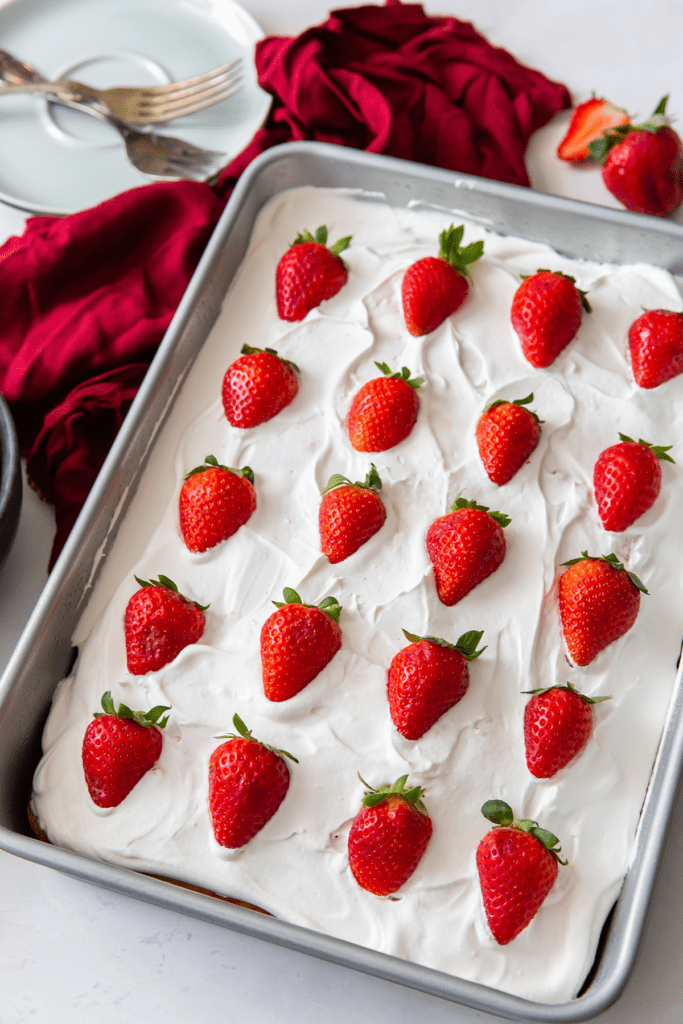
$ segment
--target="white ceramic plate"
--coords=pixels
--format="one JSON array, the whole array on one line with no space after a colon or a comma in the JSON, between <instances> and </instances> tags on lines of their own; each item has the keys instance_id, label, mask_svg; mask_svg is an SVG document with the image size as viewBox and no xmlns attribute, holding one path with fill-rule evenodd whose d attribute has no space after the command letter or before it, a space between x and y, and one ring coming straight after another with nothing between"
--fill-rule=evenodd
<instances>
[{"instance_id":1,"label":"white ceramic plate","mask_svg":"<svg viewBox=\"0 0 683 1024\"><path fill-rule=\"evenodd\" d=\"M0 46L51 79L67 75L97 87L162 84L203 73L242 55L244 68L243 89L228 100L190 116L167 122L158 130L211 150L225 152L224 164L243 149L267 116L270 97L258 87L253 60L254 45L264 34L251 16L232 0L15 0L0 6ZM139 172L128 161L120 136L111 128L86 114L51 104L38 95L0 96L0 200L33 213L64 214L88 208L125 190L155 180Z\"/></svg>"}]
</instances>

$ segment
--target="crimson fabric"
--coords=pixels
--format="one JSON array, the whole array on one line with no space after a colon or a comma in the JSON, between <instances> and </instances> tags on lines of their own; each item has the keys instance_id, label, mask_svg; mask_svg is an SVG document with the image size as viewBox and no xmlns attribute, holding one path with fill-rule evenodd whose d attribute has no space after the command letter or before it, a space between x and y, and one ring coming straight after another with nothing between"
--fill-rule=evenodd
<instances>
[{"instance_id":1,"label":"crimson fabric","mask_svg":"<svg viewBox=\"0 0 683 1024\"><path fill-rule=\"evenodd\" d=\"M524 185L528 184L523 155L531 134L571 101L565 87L522 65L502 49L493 47L469 24L450 17L427 17L421 6L393 2L335 11L323 25L309 29L296 38L265 38L256 47L256 65L260 86L273 96L269 119L245 150L224 171L215 186L189 182L157 183L130 190L93 208L64 218L36 217L28 221L24 234L0 247L0 282L5 303L0 337L0 388L14 415L31 482L56 511L57 529L51 565L62 547L237 179L255 156L276 144L296 140L326 141Z\"/></svg>"}]
</instances>

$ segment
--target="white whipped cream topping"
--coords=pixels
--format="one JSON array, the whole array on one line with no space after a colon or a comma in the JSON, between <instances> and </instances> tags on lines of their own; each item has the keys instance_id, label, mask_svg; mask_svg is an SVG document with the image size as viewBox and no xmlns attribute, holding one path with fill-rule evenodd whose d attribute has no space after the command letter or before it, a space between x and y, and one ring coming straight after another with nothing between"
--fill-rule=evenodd
<instances>
[{"instance_id":1,"label":"white whipped cream topping","mask_svg":"<svg viewBox=\"0 0 683 1024\"><path fill-rule=\"evenodd\" d=\"M286 920L535 1000L556 1003L575 996L593 961L601 926L621 887L674 679L683 626L683 554L678 510L683 500L680 466L663 463L663 491L652 510L623 535L608 535L601 529L592 492L592 469L598 454L624 434L674 446L673 457L683 462L683 376L649 392L634 386L627 356L626 331L643 307L682 308L675 282L665 271L644 266L618 267L571 261L541 245L498 235L467 222L464 243L485 239L484 258L471 269L472 289L463 307L427 338L411 338L403 323L400 298L401 275L413 260L438 252L438 232L462 217L426 209L399 210L330 190L302 189L273 199L258 217L248 254L161 436L76 636L81 652L74 674L59 685L44 737L45 754L35 776L35 811L53 843L115 863L180 879L252 902ZM475 866L476 846L489 827L479 809L488 798L506 799L517 817L533 818L560 838L568 863L533 922L508 947L499 947L487 929ZM223 851L214 840L207 810L207 761L237 712L259 739L298 756L285 802L257 837L240 851ZM347 865L346 838L364 791L358 772L375 787L404 775L423 788L435 831L426 854L397 899L379 899L358 888ZM648 586L635 627L584 669L571 668L564 655L554 585L557 564L586 550L595 555L614 551ZM386 700L386 668L405 641L401 628L454 641L467 630L484 629L485 654L471 665L470 691L420 741L408 742L392 727ZM160 760L117 809L100 810L89 799L80 762L83 733L106 689L133 708L171 705ZM331 594L342 603L343 648L311 684L284 705L266 701L260 680L259 632L286 585L312 604ZM427 528L461 494L511 516L503 566L452 609L439 604L424 541ZM135 678L126 671L122 615L137 585L132 573L146 579L165 573L191 598L209 606L205 636L158 672ZM572 273L593 304L575 339L548 370L535 370L525 361L508 316L520 275L541 267ZM254 468L257 512L230 540L199 556L186 551L179 532L177 499L183 476L209 453L226 465ZM527 690L569 681L589 695L613 694L596 708L594 735L583 753L552 780L538 781L526 770L522 723ZM350 233L348 285L299 324L286 324L276 316L273 285L276 262L300 230L327 224L331 242ZM423 377L418 422L408 439L392 450L371 456L352 450L343 425L351 399L362 383L378 375L375 360ZM275 419L245 432L227 424L220 400L222 376L244 344L274 348L301 368L300 394ZM332 567L320 553L317 520L320 492L333 472L363 481L372 460L380 472L388 516L383 528L351 558ZM543 426L540 447L512 481L499 489L487 479L474 443L476 418L493 399L520 399L532 391Z\"/></svg>"}]
</instances>

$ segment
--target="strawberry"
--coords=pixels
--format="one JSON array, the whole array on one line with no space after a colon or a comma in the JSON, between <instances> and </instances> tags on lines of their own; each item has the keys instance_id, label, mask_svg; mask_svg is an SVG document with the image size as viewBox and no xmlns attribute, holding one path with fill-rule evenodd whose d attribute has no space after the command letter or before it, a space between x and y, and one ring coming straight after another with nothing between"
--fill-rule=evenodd
<instances>
[{"instance_id":1,"label":"strawberry","mask_svg":"<svg viewBox=\"0 0 683 1024\"><path fill-rule=\"evenodd\" d=\"M387 688L390 714L393 724L401 735L410 740L417 740L428 731L442 715L463 698L469 686L469 662L479 657L485 649L476 650L484 631L470 631L462 635L454 645L441 638L415 636L404 629L403 633L410 643L393 657L388 673Z\"/></svg>"},{"instance_id":2,"label":"strawberry","mask_svg":"<svg viewBox=\"0 0 683 1024\"><path fill-rule=\"evenodd\" d=\"M642 388L650 390L675 377L683 372L683 314L665 309L648 310L637 318L630 327L628 338L633 374L636 384Z\"/></svg>"},{"instance_id":3,"label":"strawberry","mask_svg":"<svg viewBox=\"0 0 683 1024\"><path fill-rule=\"evenodd\" d=\"M291 402L298 392L299 383L296 375L299 371L295 364L278 356L274 349L261 350L245 344L241 350L242 354L226 371L222 387L222 398L225 414L232 426L245 429L256 426L272 418Z\"/></svg>"},{"instance_id":4,"label":"strawberry","mask_svg":"<svg viewBox=\"0 0 683 1024\"><path fill-rule=\"evenodd\" d=\"M476 437L480 458L491 481L501 486L508 482L524 464L536 448L540 439L540 421L537 415L524 407L533 401L533 392L525 398L511 402L499 400L489 405L479 419L476 428Z\"/></svg>"},{"instance_id":5,"label":"strawberry","mask_svg":"<svg viewBox=\"0 0 683 1024\"><path fill-rule=\"evenodd\" d=\"M527 767L536 778L550 778L567 765L586 745L593 729L593 705L612 698L607 696L591 698L578 692L570 682L565 685L526 691L533 696L526 706L524 716L524 735Z\"/></svg>"},{"instance_id":6,"label":"strawberry","mask_svg":"<svg viewBox=\"0 0 683 1024\"><path fill-rule=\"evenodd\" d=\"M396 446L410 434L417 420L419 402L416 392L423 382L423 378L410 379L410 370L404 366L401 372L393 373L386 363L375 363L385 376L372 379L362 386L352 400L347 420L347 429L350 441L354 449L361 452L380 452Z\"/></svg>"},{"instance_id":7,"label":"strawberry","mask_svg":"<svg viewBox=\"0 0 683 1024\"><path fill-rule=\"evenodd\" d=\"M246 845L274 815L285 798L290 782L290 775L284 756L297 763L298 759L286 751L276 749L255 739L236 713L232 722L237 732L221 737L227 740L213 751L209 760L209 810L215 839L220 846L233 849Z\"/></svg>"},{"instance_id":8,"label":"strawberry","mask_svg":"<svg viewBox=\"0 0 683 1024\"><path fill-rule=\"evenodd\" d=\"M324 491L319 511L319 527L322 551L332 565L345 560L379 531L386 519L386 510L379 496L383 484L375 467L373 463L364 483L352 483L346 477L336 474L331 477Z\"/></svg>"},{"instance_id":9,"label":"strawberry","mask_svg":"<svg viewBox=\"0 0 683 1024\"><path fill-rule=\"evenodd\" d=\"M419 787L405 788L408 775L400 777L393 785L373 789L359 776L369 791L363 798L363 806L352 823L348 839L349 866L356 881L360 887L378 896L387 896L399 890L414 872L426 849L432 834L432 822L421 800L423 789Z\"/></svg>"},{"instance_id":10,"label":"strawberry","mask_svg":"<svg viewBox=\"0 0 683 1024\"><path fill-rule=\"evenodd\" d=\"M339 254L350 244L350 236L341 239L328 248L327 243L328 232L324 225L317 229L315 237L305 230L295 240L279 261L276 272L276 298L278 314L281 319L292 322L303 320L311 309L318 306L323 301L331 298L346 284L348 277L347 269Z\"/></svg>"},{"instance_id":11,"label":"strawberry","mask_svg":"<svg viewBox=\"0 0 683 1024\"><path fill-rule=\"evenodd\" d=\"M284 602L273 602L278 609L270 615L262 627L260 641L264 693L269 701L282 702L296 695L320 673L341 647L342 636L338 621L341 608L335 597L327 597L317 607L303 604L298 594L290 588L284 588Z\"/></svg>"},{"instance_id":12,"label":"strawberry","mask_svg":"<svg viewBox=\"0 0 683 1024\"><path fill-rule=\"evenodd\" d=\"M593 476L594 489L598 512L604 528L612 532L622 532L628 528L652 506L660 493L662 479L660 460L675 462L667 453L672 446L653 446L641 439L637 442L620 432L621 443L613 445L601 453L595 464Z\"/></svg>"},{"instance_id":13,"label":"strawberry","mask_svg":"<svg viewBox=\"0 0 683 1024\"><path fill-rule=\"evenodd\" d=\"M599 557L591 557L584 551L581 557L562 563L569 568L559 578L559 608L564 636L569 654L576 665L584 666L592 662L599 652L626 633L635 622L640 607L640 593L649 593L636 575L626 570L615 554Z\"/></svg>"},{"instance_id":14,"label":"strawberry","mask_svg":"<svg viewBox=\"0 0 683 1024\"><path fill-rule=\"evenodd\" d=\"M593 97L591 99L579 105L574 109L568 130L558 147L557 154L560 159L570 162L576 162L590 159L589 143L600 138L603 132L620 125L629 124L630 118L626 111L613 105L605 99Z\"/></svg>"},{"instance_id":15,"label":"strawberry","mask_svg":"<svg viewBox=\"0 0 683 1024\"><path fill-rule=\"evenodd\" d=\"M232 536L250 517L256 509L256 496L253 485L254 480L253 471L248 467L234 469L219 464L213 455L207 455L203 465L190 471L185 478L179 496L179 515L181 532L187 548L193 552L203 552Z\"/></svg>"},{"instance_id":16,"label":"strawberry","mask_svg":"<svg viewBox=\"0 0 683 1024\"><path fill-rule=\"evenodd\" d=\"M505 946L526 928L540 908L555 882L558 872L558 863L566 865L567 861L560 857L561 848L557 837L533 821L525 819L515 820L511 807L502 800L489 800L482 807L482 813L495 827L485 835L478 845L476 858L485 911L492 934L497 943Z\"/></svg>"},{"instance_id":17,"label":"strawberry","mask_svg":"<svg viewBox=\"0 0 683 1024\"><path fill-rule=\"evenodd\" d=\"M582 310L591 311L585 292L575 288L575 278L562 273L540 268L536 274L524 277L513 298L511 309L512 326L519 336L524 357L536 368L548 368L575 336L581 323Z\"/></svg>"},{"instance_id":18,"label":"strawberry","mask_svg":"<svg viewBox=\"0 0 683 1024\"><path fill-rule=\"evenodd\" d=\"M465 247L461 246L465 225L457 227L451 226L439 235L440 249L438 257L424 257L407 268L402 281L402 300L405 323L410 335L422 336L432 332L449 316L455 312L466 298L469 288L468 272L467 267L483 255L484 241L477 241Z\"/></svg>"},{"instance_id":19,"label":"strawberry","mask_svg":"<svg viewBox=\"0 0 683 1024\"><path fill-rule=\"evenodd\" d=\"M160 574L158 580L148 582L135 577L141 588L132 595L126 608L124 620L126 650L128 671L136 676L157 670L173 660L183 648L198 641L203 634L205 623L204 612L208 606L201 606L180 594L175 583L167 577Z\"/></svg>"},{"instance_id":20,"label":"strawberry","mask_svg":"<svg viewBox=\"0 0 683 1024\"><path fill-rule=\"evenodd\" d=\"M676 210L683 199L683 145L665 112L668 97L664 97L649 120L639 125L622 125L603 132L602 137L589 145L591 158L602 165L602 179L609 192L629 210L640 213L663 216Z\"/></svg>"},{"instance_id":21,"label":"strawberry","mask_svg":"<svg viewBox=\"0 0 683 1024\"><path fill-rule=\"evenodd\" d=\"M110 690L102 696L101 704L104 713L95 712L94 719L86 728L82 748L82 761L87 787L91 798L98 807L117 807L147 772L156 764L162 750L162 735L160 731L167 724L168 716L159 721L163 712L170 711L169 707L157 706L146 712L133 711L122 703L116 711Z\"/></svg>"},{"instance_id":22,"label":"strawberry","mask_svg":"<svg viewBox=\"0 0 683 1024\"><path fill-rule=\"evenodd\" d=\"M450 606L461 600L477 585L498 569L505 557L506 545L503 529L511 521L504 513L490 512L488 507L478 505L461 497L454 502L449 513L438 519L429 527L426 538L427 551L434 567L438 597L442 603Z\"/></svg>"}]
</instances>

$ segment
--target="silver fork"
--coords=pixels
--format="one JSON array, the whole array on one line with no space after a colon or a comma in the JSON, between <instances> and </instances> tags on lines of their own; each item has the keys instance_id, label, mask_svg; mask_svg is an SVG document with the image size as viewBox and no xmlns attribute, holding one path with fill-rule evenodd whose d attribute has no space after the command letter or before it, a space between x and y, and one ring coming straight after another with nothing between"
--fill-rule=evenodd
<instances>
[{"instance_id":1,"label":"silver fork","mask_svg":"<svg viewBox=\"0 0 683 1024\"><path fill-rule=\"evenodd\" d=\"M19 61L6 51L0 49L0 76L17 89L0 88L0 94L18 91L21 86L32 85L27 91L53 94L59 97L66 91L78 93L79 97L90 100L98 100L106 104L115 115L131 124L138 125L156 124L191 114L229 98L241 89L241 57L210 72L171 84L151 87L120 87L98 89L75 80L66 79L50 82L39 76L31 66Z\"/></svg>"},{"instance_id":2,"label":"silver fork","mask_svg":"<svg viewBox=\"0 0 683 1024\"><path fill-rule=\"evenodd\" d=\"M111 112L105 103L100 100L83 97L73 88L66 90L60 86L62 91L51 96L53 101L88 113L108 123L118 131L123 139L128 157L135 167L143 173L155 176L184 178L190 180L205 180L225 153L203 149L179 139L150 132L141 132ZM8 75L16 85L8 87L13 92L21 92L32 86L50 84L30 65L16 60L4 51L0 51L0 74L6 81Z\"/></svg>"}]
</instances>

